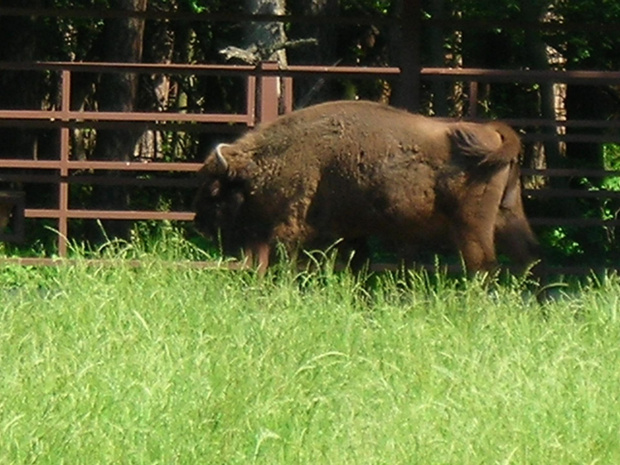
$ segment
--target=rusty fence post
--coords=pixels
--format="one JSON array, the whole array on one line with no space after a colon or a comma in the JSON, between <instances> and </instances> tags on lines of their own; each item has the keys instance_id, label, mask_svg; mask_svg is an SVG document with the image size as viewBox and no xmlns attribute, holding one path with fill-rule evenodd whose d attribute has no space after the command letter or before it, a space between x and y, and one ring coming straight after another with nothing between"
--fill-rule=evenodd
<instances>
[{"instance_id":1,"label":"rusty fence post","mask_svg":"<svg viewBox=\"0 0 620 465\"><path fill-rule=\"evenodd\" d=\"M259 93L258 102L258 118L259 122L269 122L275 120L279 114L279 104L281 87L280 86L280 78L275 75L265 75L260 72L257 92ZM277 62L261 62L259 66L259 71L279 71L279 66Z\"/></svg>"},{"instance_id":2,"label":"rusty fence post","mask_svg":"<svg viewBox=\"0 0 620 465\"><path fill-rule=\"evenodd\" d=\"M479 86L477 81L470 81L469 86L469 108L468 110L469 118L472 119L476 118L477 116L478 94Z\"/></svg>"},{"instance_id":3,"label":"rusty fence post","mask_svg":"<svg viewBox=\"0 0 620 465\"><path fill-rule=\"evenodd\" d=\"M290 113L294 110L293 105L293 77L285 77L282 79L284 88L283 95L283 112L286 114Z\"/></svg>"},{"instance_id":4,"label":"rusty fence post","mask_svg":"<svg viewBox=\"0 0 620 465\"><path fill-rule=\"evenodd\" d=\"M58 218L58 253L60 257L67 257L68 233L69 188L68 179L69 175L70 139L69 117L70 111L71 71L65 69L62 71L61 110L61 115L63 124L60 129L60 170Z\"/></svg>"},{"instance_id":5,"label":"rusty fence post","mask_svg":"<svg viewBox=\"0 0 620 465\"><path fill-rule=\"evenodd\" d=\"M247 100L246 104L247 118L246 122L247 126L251 128L255 126L257 122L257 108L256 104L257 88L257 79L255 75L247 75Z\"/></svg>"}]
</instances>

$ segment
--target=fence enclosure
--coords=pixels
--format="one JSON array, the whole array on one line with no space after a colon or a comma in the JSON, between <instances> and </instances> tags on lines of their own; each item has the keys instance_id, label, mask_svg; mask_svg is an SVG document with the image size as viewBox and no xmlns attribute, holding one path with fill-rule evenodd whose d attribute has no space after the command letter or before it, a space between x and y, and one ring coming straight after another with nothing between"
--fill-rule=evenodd
<instances>
[{"instance_id":1,"label":"fence enclosure","mask_svg":"<svg viewBox=\"0 0 620 465\"><path fill-rule=\"evenodd\" d=\"M72 207L70 200L70 185L107 185L112 189L118 185L171 187L190 190L196 187L195 173L202 164L198 162L132 161L101 161L76 159L71 144L71 130L87 127L124 128L131 126L156 130L188 130L241 132L293 109L293 81L297 78L311 76L331 78L348 77L391 80L407 90L403 106L420 108L420 86L440 82L460 82L466 90L468 102L466 117L471 120L482 121L477 113L480 86L499 83L580 84L591 86L620 86L620 72L588 71L551 71L421 67L419 57L419 36L410 29L405 39L418 47L400 67L290 66L281 69L276 63L264 62L257 65L207 65L52 62L0 62L0 72L19 71L55 73L60 83L60 102L54 110L0 109L0 127L32 127L58 130L58 158L47 160L27 159L0 153L0 182L16 185L20 183L50 183L56 186L57 205L53 208L33 208L18 189L0 192L0 218L11 212L10 228L0 233L1 241L18 241L23 235L27 221L46 219L56 221L58 234L57 254L66 258L68 241L72 238L69 224L72 219L192 221L193 214L188 208L166 212L154 207L136 210L85 209ZM107 112L72 110L71 94L74 76L78 73L119 73L232 76L243 80L246 92L245 111L241 113ZM522 131L525 144L571 142L620 143L620 120L590 120L527 118L517 116L503 121ZM528 205L553 199L589 199L601 203L609 201L615 204L620 200L620 192L602 189L573 189L565 182L555 183L555 179L620 177L620 172L601 169L578 170L555 166L525 167L523 173L527 180L542 178L548 181L540 185L528 181L524 194ZM580 216L529 216L534 229L560 227L601 228L614 236L619 223L620 202L615 214L608 218L587 218ZM592 266L565 266L561 270L568 273L586 273ZM177 177L141 179L139 174L176 173ZM565 129L597 129L595 134L566 134ZM111 178L105 173L130 172L136 176ZM284 106L279 102L279 78L284 82ZM23 15L33 11L13 8Z\"/></svg>"}]
</instances>

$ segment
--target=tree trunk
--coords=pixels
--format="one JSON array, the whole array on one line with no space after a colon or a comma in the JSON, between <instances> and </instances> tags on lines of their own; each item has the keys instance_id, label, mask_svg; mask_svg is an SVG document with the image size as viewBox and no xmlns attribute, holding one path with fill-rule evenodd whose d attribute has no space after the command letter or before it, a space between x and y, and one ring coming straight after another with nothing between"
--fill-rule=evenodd
<instances>
[{"instance_id":1,"label":"tree trunk","mask_svg":"<svg viewBox=\"0 0 620 465\"><path fill-rule=\"evenodd\" d=\"M44 58L38 55L38 31L39 23L37 18L21 16L5 16L0 18L0 61L18 61L29 62ZM44 99L43 77L41 73L29 71L3 71L0 75L0 109L39 110ZM38 138L42 130L10 127L12 128L0 128L0 156L7 158L37 158ZM2 7L24 7L23 0L3 0ZM32 0L28 6L35 8L43 6L41 0Z\"/></svg>"},{"instance_id":2,"label":"tree trunk","mask_svg":"<svg viewBox=\"0 0 620 465\"><path fill-rule=\"evenodd\" d=\"M106 19L103 32L103 61L110 62L139 63L142 59L142 46L144 30L144 20L130 16L123 18ZM97 89L97 99L100 111L127 112L136 110L139 76L132 73L103 73ZM136 144L143 131L124 129L110 130L98 130L93 157L98 160L129 160L133 155ZM130 200L127 190L118 186L95 186L93 193L94 202L97 208L108 209L127 209ZM110 0L111 9L137 12L146 10L147 0ZM108 237L127 237L131 223L123 221L105 221L103 225Z\"/></svg>"},{"instance_id":3,"label":"tree trunk","mask_svg":"<svg viewBox=\"0 0 620 465\"><path fill-rule=\"evenodd\" d=\"M429 39L431 55L431 66L436 67L443 67L446 65L444 44L445 40L443 27L439 24L435 24L430 28L429 35ZM441 80L432 82L432 108L434 116L448 116L448 99L447 84ZM433 19L439 20L443 20L445 16L444 0L435 0L430 3L430 12Z\"/></svg>"},{"instance_id":4,"label":"tree trunk","mask_svg":"<svg viewBox=\"0 0 620 465\"><path fill-rule=\"evenodd\" d=\"M245 44L246 48L253 46L257 47L259 55L269 61L275 61L281 66L287 66L287 61L286 52L283 48L277 49L278 45L285 43L286 39L283 23L279 22L251 22L247 24L245 31ZM245 6L248 14L283 15L286 13L285 0L245 0ZM283 107L283 83L280 78L278 81L278 97L280 110ZM260 94L256 97L260 102ZM262 118L263 114L258 117Z\"/></svg>"},{"instance_id":5,"label":"tree trunk","mask_svg":"<svg viewBox=\"0 0 620 465\"><path fill-rule=\"evenodd\" d=\"M287 63L285 49L273 50L275 45L279 43L284 43L286 39L283 23L279 22L251 22L247 24L245 32L245 46L256 45L260 51L266 51L271 50L271 53L263 55L266 60L275 61L283 65ZM284 15L286 12L286 7L285 0L245 0L245 5L247 13L253 15Z\"/></svg>"},{"instance_id":6,"label":"tree trunk","mask_svg":"<svg viewBox=\"0 0 620 465\"><path fill-rule=\"evenodd\" d=\"M338 59L336 46L337 42L337 31L335 25L330 23L322 24L311 24L300 24L297 30L297 36L303 38L313 38L317 40L317 45L305 47L291 53L289 58L294 57L298 63L314 65L334 65ZM302 107L328 100L332 100L339 97L341 93L336 89L332 80L310 76L308 78L295 78L295 101L296 107ZM293 14L303 16L317 16L334 17L339 14L339 7L338 0L300 0L293 3Z\"/></svg>"},{"instance_id":7,"label":"tree trunk","mask_svg":"<svg viewBox=\"0 0 620 465\"><path fill-rule=\"evenodd\" d=\"M398 39L393 41L398 47L399 65L401 69L401 73L395 93L394 104L398 106L413 112L420 112L420 70L421 66L420 49L421 0L398 0L396 9L401 21L399 34L394 34Z\"/></svg>"},{"instance_id":8,"label":"tree trunk","mask_svg":"<svg viewBox=\"0 0 620 465\"><path fill-rule=\"evenodd\" d=\"M171 28L169 20L158 20L147 23L144 33L144 61L148 63L171 64L173 56L175 41L175 30ZM154 74L149 76L149 92L148 111L165 111L170 107L171 76L164 74ZM139 158L152 160L163 157L162 147L163 135L161 130L149 129L142 134L136 148L135 153ZM167 13L171 13L177 10L178 6L177 1L169 0L160 7Z\"/></svg>"},{"instance_id":9,"label":"tree trunk","mask_svg":"<svg viewBox=\"0 0 620 465\"><path fill-rule=\"evenodd\" d=\"M530 166L539 167L546 166L556 168L562 167L564 163L561 153L558 135L558 129L554 126L544 126L543 133L550 136L550 140L533 153L533 160L526 160ZM525 48L529 53L529 60L533 68L539 70L551 70L547 49L547 45L538 29L525 29ZM556 106L556 85L551 82L540 83L540 116L547 120L555 120L560 118ZM542 12L532 0L522 0L523 21L531 21L540 19L547 12L547 4Z\"/></svg>"},{"instance_id":10,"label":"tree trunk","mask_svg":"<svg viewBox=\"0 0 620 465\"><path fill-rule=\"evenodd\" d=\"M106 20L103 33L104 47L103 62L139 63L142 59L142 44L144 29L144 20L136 18L129 17L110 19ZM98 87L97 96L100 111L125 112L135 111L136 105L139 76L133 73L103 73ZM98 132L94 158L101 160L128 160L132 156L135 145L141 133L136 131L122 130L103 130ZM147 0L114 0L110 2L113 9L132 11L145 11Z\"/></svg>"}]
</instances>

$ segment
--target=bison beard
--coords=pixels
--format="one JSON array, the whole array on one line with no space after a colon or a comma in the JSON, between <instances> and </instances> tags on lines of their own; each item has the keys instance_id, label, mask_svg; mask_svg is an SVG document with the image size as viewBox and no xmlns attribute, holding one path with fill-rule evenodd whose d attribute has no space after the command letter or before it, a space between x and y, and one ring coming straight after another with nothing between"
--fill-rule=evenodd
<instances>
[{"instance_id":1,"label":"bison beard","mask_svg":"<svg viewBox=\"0 0 620 465\"><path fill-rule=\"evenodd\" d=\"M220 238L225 254L242 253L263 272L269 264L274 245L279 242L292 254L299 248L329 245L340 239L354 247L363 247L368 237L377 237L408 249L433 247L442 251L448 244L461 253L468 271L487 270L496 265L495 242L518 266L525 267L536 259L537 243L523 211L518 162L521 145L518 135L506 125L496 122L484 124L442 121L417 115L372 102L339 101L321 104L291 113L244 135L231 145L221 144L209 155L199 173L200 185L195 201L195 225L209 237Z\"/></svg>"}]
</instances>

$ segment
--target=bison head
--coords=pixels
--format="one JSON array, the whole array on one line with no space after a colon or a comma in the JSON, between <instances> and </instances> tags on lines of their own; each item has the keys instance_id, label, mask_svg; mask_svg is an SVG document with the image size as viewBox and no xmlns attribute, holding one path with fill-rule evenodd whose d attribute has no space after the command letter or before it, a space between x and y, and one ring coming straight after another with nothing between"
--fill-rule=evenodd
<instances>
[{"instance_id":1,"label":"bison head","mask_svg":"<svg viewBox=\"0 0 620 465\"><path fill-rule=\"evenodd\" d=\"M243 162L233 146L221 143L207 158L204 165L199 172L200 184L194 202L193 208L196 214L194 221L198 230L207 237L213 239L221 239L222 245L226 253L234 253L243 246L242 227L239 223L239 217L244 207L249 191L248 178L248 162Z\"/></svg>"},{"instance_id":2,"label":"bison head","mask_svg":"<svg viewBox=\"0 0 620 465\"><path fill-rule=\"evenodd\" d=\"M507 183L502 198L495 226L495 238L498 248L509 256L515 264L523 270L537 260L540 256L540 247L525 215L523 206L520 179L520 172L518 164L512 162Z\"/></svg>"}]
</instances>

